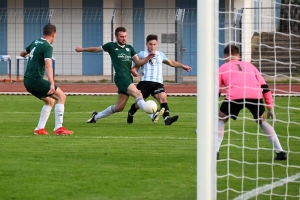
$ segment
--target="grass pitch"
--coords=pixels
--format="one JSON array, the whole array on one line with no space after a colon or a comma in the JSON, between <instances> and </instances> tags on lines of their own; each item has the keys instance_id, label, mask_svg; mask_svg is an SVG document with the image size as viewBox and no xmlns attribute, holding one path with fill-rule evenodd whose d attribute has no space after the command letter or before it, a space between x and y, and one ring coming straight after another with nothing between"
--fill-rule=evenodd
<instances>
[{"instance_id":1,"label":"grass pitch","mask_svg":"<svg viewBox=\"0 0 300 200\"><path fill-rule=\"evenodd\" d=\"M45 129L51 134L44 136L35 136L33 131L37 124L41 108L43 103L32 96L12 96L0 95L0 199L70 199L74 200L139 199L173 199L196 199L196 97L169 97L169 106L171 110L171 115L180 115L179 120L170 126L165 126L161 118L157 124L153 124L148 116L140 111L136 113L133 124L126 124L127 111L134 101L131 97L124 111L100 120L93 124L84 123L90 117L92 110L100 111L115 103L116 96L68 96L65 109L64 126L76 132L71 136L54 136L52 132L54 125L53 109ZM297 132L300 124L287 122L300 122L300 115L297 109L287 111L286 106L300 107L298 98L276 98L276 104L281 105L275 109L278 120L275 126L283 147L289 152L289 161L272 161L274 152L269 142L251 119L251 115L247 112L241 114L237 122L232 120L227 124L225 136L220 152L220 159L217 164L218 176L218 199L232 199L239 195L239 190L248 191L271 183L274 175L274 182L288 176L299 173L299 157L300 147ZM269 192L278 197L286 193L295 196L299 195L299 179L298 182L289 183L260 195L258 199L270 199Z\"/></svg>"}]
</instances>

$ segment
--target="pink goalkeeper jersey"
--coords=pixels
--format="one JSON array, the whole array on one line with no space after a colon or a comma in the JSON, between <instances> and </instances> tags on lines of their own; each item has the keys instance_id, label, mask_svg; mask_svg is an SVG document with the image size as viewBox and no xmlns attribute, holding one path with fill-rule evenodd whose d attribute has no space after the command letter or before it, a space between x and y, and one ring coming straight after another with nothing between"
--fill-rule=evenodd
<instances>
[{"instance_id":1,"label":"pink goalkeeper jersey","mask_svg":"<svg viewBox=\"0 0 300 200\"><path fill-rule=\"evenodd\" d=\"M241 99L245 98L254 99L259 99L263 98L262 90L261 85L266 84L265 80L255 66L248 62L242 61L232 60L220 66L219 71L219 92L220 94L223 86L225 86L226 92L226 99L231 100Z\"/></svg>"}]
</instances>

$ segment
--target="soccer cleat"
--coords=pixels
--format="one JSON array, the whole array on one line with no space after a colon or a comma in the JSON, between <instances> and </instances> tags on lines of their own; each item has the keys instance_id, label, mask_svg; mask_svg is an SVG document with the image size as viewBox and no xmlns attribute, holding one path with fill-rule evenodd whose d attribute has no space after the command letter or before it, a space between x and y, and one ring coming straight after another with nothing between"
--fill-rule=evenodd
<instances>
[{"instance_id":1,"label":"soccer cleat","mask_svg":"<svg viewBox=\"0 0 300 200\"><path fill-rule=\"evenodd\" d=\"M178 120L179 116L177 115L176 115L172 117L168 117L166 120L165 118L165 125L170 125Z\"/></svg>"},{"instance_id":2,"label":"soccer cleat","mask_svg":"<svg viewBox=\"0 0 300 200\"><path fill-rule=\"evenodd\" d=\"M75 132L65 129L67 128L61 127L57 129L53 132L55 135L70 135L74 133Z\"/></svg>"},{"instance_id":3,"label":"soccer cleat","mask_svg":"<svg viewBox=\"0 0 300 200\"><path fill-rule=\"evenodd\" d=\"M133 115L131 115L128 111L127 122L128 124L132 124L133 122Z\"/></svg>"},{"instance_id":4,"label":"soccer cleat","mask_svg":"<svg viewBox=\"0 0 300 200\"><path fill-rule=\"evenodd\" d=\"M277 154L275 158L273 159L278 160L286 160L287 158L287 156L285 152L283 151L279 152L281 153L275 153Z\"/></svg>"},{"instance_id":5,"label":"soccer cleat","mask_svg":"<svg viewBox=\"0 0 300 200\"><path fill-rule=\"evenodd\" d=\"M42 128L43 129L36 129L34 130L34 134L39 135L47 135L48 133L46 129Z\"/></svg>"},{"instance_id":6,"label":"soccer cleat","mask_svg":"<svg viewBox=\"0 0 300 200\"><path fill-rule=\"evenodd\" d=\"M165 108L161 108L160 111L158 111L154 114L152 118L152 122L156 123L159 119L161 115L162 116L164 114Z\"/></svg>"},{"instance_id":7,"label":"soccer cleat","mask_svg":"<svg viewBox=\"0 0 300 200\"><path fill-rule=\"evenodd\" d=\"M96 123L95 117L98 113L95 111L94 111L91 116L92 117L85 122L87 123Z\"/></svg>"}]
</instances>

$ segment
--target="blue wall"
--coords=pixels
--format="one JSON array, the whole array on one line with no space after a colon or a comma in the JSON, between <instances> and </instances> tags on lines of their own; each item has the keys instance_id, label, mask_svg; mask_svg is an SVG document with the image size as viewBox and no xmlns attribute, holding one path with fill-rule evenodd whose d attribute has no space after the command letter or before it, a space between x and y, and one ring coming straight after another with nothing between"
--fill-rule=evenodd
<instances>
[{"instance_id":1,"label":"blue wall","mask_svg":"<svg viewBox=\"0 0 300 200\"><path fill-rule=\"evenodd\" d=\"M144 0L133 0L133 46L137 53L145 49L145 37L144 39L145 31L145 26L144 21L145 23L144 17L145 13L144 12Z\"/></svg>"},{"instance_id":2,"label":"blue wall","mask_svg":"<svg viewBox=\"0 0 300 200\"><path fill-rule=\"evenodd\" d=\"M197 75L197 0L176 0L175 4L176 8L191 8L186 10L184 21L185 24L183 30L183 47L187 49L185 51L183 54L183 64L191 66L193 71L189 72L184 71L184 75L190 75L194 76Z\"/></svg>"},{"instance_id":3,"label":"blue wall","mask_svg":"<svg viewBox=\"0 0 300 200\"><path fill-rule=\"evenodd\" d=\"M88 47L101 46L103 43L103 0L83 0L82 3L83 12L82 17L82 47ZM82 58L82 75L103 75L103 53L92 53L84 52ZM99 12L99 16L95 19L95 12ZM111 41L105 41L106 43ZM109 65L105 67L110 67Z\"/></svg>"},{"instance_id":4,"label":"blue wall","mask_svg":"<svg viewBox=\"0 0 300 200\"><path fill-rule=\"evenodd\" d=\"M0 18L0 55L7 55L7 18L4 17ZM8 73L7 66L7 62L0 62L0 74L6 74ZM0 9L2 12L3 10L2 15L6 14L7 2L6 0L1 0L0 3Z\"/></svg>"}]
</instances>

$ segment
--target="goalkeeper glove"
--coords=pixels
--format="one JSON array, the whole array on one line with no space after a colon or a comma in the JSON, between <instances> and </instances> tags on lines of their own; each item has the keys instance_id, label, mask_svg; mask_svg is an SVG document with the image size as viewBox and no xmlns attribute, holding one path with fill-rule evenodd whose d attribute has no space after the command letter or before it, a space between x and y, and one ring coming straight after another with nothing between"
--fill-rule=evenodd
<instances>
[{"instance_id":1,"label":"goalkeeper glove","mask_svg":"<svg viewBox=\"0 0 300 200\"><path fill-rule=\"evenodd\" d=\"M271 116L273 124L277 123L276 122L276 116L274 112L273 108L268 108L267 116L268 120Z\"/></svg>"}]
</instances>

